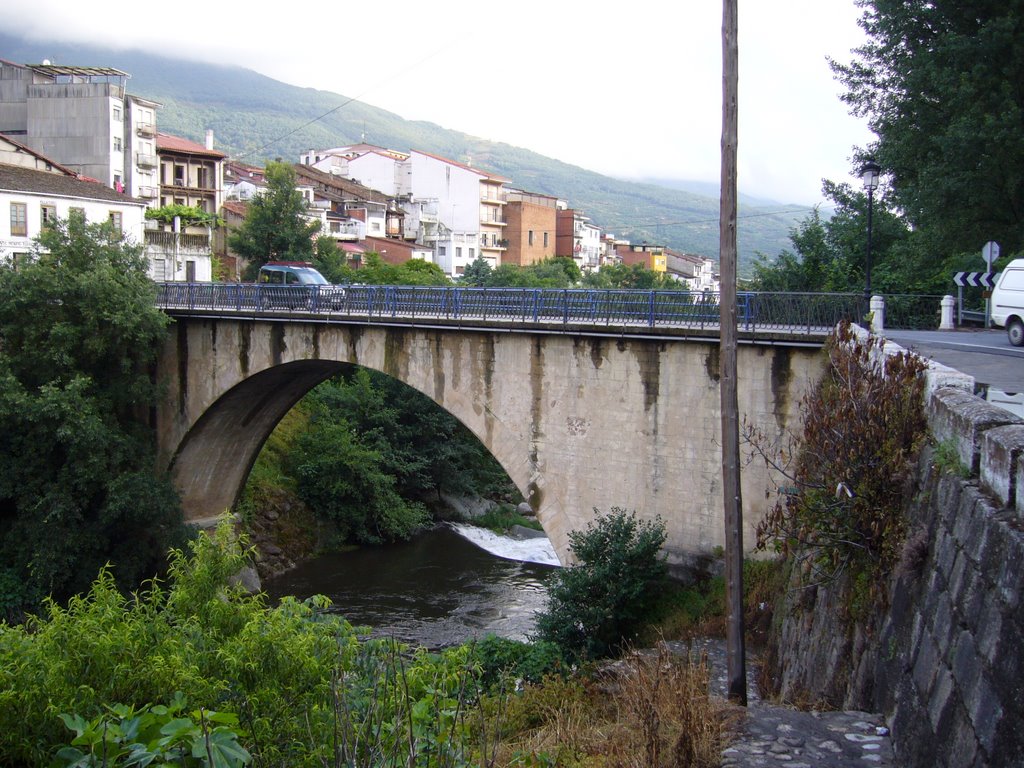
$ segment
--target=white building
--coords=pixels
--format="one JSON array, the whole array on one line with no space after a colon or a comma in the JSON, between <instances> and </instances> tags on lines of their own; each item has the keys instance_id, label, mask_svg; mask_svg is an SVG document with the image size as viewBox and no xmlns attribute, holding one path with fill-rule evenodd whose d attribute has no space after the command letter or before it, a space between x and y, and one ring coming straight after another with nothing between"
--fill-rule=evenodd
<instances>
[{"instance_id":1,"label":"white building","mask_svg":"<svg viewBox=\"0 0 1024 768\"><path fill-rule=\"evenodd\" d=\"M303 153L300 163L353 180L395 199L405 213L406 237L433 248L435 262L450 276L461 275L466 266L482 254L498 267L504 244L505 179L459 162L416 150L407 153L362 144L351 146Z\"/></svg>"},{"instance_id":2,"label":"white building","mask_svg":"<svg viewBox=\"0 0 1024 768\"><path fill-rule=\"evenodd\" d=\"M39 170L21 165L0 164L0 262L17 264L19 260L28 257L34 246L34 241L48 224L58 219L66 219L73 215L81 215L89 223L110 222L124 233L130 242L140 245L143 241L145 201L129 197L101 184L82 180L57 170Z\"/></svg>"}]
</instances>

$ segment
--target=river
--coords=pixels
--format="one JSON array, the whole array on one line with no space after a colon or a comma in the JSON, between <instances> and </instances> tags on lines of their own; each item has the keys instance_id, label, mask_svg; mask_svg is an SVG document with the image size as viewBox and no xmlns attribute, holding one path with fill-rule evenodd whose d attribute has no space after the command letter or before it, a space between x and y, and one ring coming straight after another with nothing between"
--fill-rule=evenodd
<instances>
[{"instance_id":1,"label":"river","mask_svg":"<svg viewBox=\"0 0 1024 768\"><path fill-rule=\"evenodd\" d=\"M547 539L515 540L468 526L442 526L421 534L410 541L319 556L282 575L265 581L263 587L271 598L292 595L301 599L319 593L331 598L335 610L353 624L371 626L374 635L391 636L412 644L433 648L448 647L489 633L522 640L533 631L536 613L546 605L546 580L558 563Z\"/></svg>"}]
</instances>

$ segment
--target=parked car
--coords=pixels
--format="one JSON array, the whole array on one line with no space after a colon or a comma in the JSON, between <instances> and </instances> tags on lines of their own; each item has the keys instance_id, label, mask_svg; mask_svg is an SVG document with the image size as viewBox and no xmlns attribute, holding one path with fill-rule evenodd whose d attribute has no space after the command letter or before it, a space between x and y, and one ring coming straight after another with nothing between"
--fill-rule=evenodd
<instances>
[{"instance_id":1,"label":"parked car","mask_svg":"<svg viewBox=\"0 0 1024 768\"><path fill-rule=\"evenodd\" d=\"M277 261L265 263L259 271L258 279L261 308L280 308L292 310L323 310L339 309L344 306L345 294L344 287L331 284L309 262L290 262Z\"/></svg>"},{"instance_id":2,"label":"parked car","mask_svg":"<svg viewBox=\"0 0 1024 768\"><path fill-rule=\"evenodd\" d=\"M991 294L991 318L995 325L1006 328L1009 340L1013 346L1024 346L1024 259L1015 259L1003 270Z\"/></svg>"}]
</instances>

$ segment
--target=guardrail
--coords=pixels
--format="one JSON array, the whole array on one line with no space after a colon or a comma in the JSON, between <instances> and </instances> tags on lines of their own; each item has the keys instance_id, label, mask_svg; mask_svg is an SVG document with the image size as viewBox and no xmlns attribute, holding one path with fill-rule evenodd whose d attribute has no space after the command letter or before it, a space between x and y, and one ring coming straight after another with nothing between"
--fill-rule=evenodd
<instances>
[{"instance_id":1,"label":"guardrail","mask_svg":"<svg viewBox=\"0 0 1024 768\"><path fill-rule=\"evenodd\" d=\"M517 288L478 288L350 285L346 286L275 286L259 284L159 282L157 305L167 310L279 315L282 310L305 317L310 314L339 319L358 318L371 322L392 319L498 322L516 326L673 327L717 327L720 322L719 294L707 292ZM811 333L827 332L843 319L855 321L863 316L863 297L857 294L785 293L742 292L737 294L737 319L741 331L772 330Z\"/></svg>"}]
</instances>

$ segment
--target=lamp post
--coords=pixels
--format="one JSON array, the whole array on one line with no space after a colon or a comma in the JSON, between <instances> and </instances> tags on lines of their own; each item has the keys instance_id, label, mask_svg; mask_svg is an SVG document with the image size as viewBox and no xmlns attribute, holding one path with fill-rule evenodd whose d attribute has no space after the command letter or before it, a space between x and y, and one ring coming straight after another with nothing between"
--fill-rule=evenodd
<instances>
[{"instance_id":1,"label":"lamp post","mask_svg":"<svg viewBox=\"0 0 1024 768\"><path fill-rule=\"evenodd\" d=\"M867 216L867 237L865 283L865 300L870 311L871 291L872 243L872 228L873 196L874 190L878 187L881 168L874 160L868 160L862 166L860 176L867 194L868 203Z\"/></svg>"}]
</instances>

